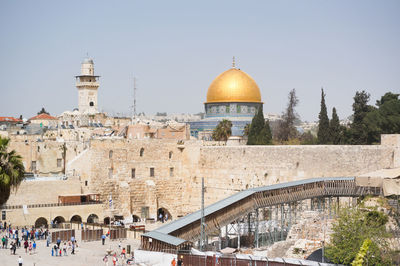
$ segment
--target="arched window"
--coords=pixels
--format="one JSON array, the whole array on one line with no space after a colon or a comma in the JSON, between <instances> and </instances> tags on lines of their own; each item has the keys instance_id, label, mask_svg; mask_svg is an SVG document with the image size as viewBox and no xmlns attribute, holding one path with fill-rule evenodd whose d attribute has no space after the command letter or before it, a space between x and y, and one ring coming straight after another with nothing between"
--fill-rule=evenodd
<instances>
[{"instance_id":1,"label":"arched window","mask_svg":"<svg viewBox=\"0 0 400 266\"><path fill-rule=\"evenodd\" d=\"M113 153L113 151L111 149L109 152L109 159L112 159Z\"/></svg>"},{"instance_id":2,"label":"arched window","mask_svg":"<svg viewBox=\"0 0 400 266\"><path fill-rule=\"evenodd\" d=\"M143 157L144 149L145 148L141 148L140 151L140 157Z\"/></svg>"},{"instance_id":3,"label":"arched window","mask_svg":"<svg viewBox=\"0 0 400 266\"><path fill-rule=\"evenodd\" d=\"M89 104L91 107L94 106L94 102L91 101Z\"/></svg>"},{"instance_id":4,"label":"arched window","mask_svg":"<svg viewBox=\"0 0 400 266\"><path fill-rule=\"evenodd\" d=\"M169 153L169 159L172 159L173 152L171 150Z\"/></svg>"}]
</instances>

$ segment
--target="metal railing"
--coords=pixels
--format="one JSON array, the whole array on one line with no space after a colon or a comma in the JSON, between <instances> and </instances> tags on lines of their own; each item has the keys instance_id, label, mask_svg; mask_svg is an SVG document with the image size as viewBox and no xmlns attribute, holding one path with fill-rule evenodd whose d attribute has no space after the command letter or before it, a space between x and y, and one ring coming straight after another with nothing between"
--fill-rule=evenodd
<instances>
[{"instance_id":1,"label":"metal railing","mask_svg":"<svg viewBox=\"0 0 400 266\"><path fill-rule=\"evenodd\" d=\"M71 203L52 203L36 204L32 204L26 205L28 209L29 208L34 208L53 207L71 206L82 205L88 205L99 204L103 204L103 202L99 201L95 201L91 202L87 202ZM4 210L7 209L22 209L24 205L2 205L4 206L0 206L0 209Z\"/></svg>"}]
</instances>

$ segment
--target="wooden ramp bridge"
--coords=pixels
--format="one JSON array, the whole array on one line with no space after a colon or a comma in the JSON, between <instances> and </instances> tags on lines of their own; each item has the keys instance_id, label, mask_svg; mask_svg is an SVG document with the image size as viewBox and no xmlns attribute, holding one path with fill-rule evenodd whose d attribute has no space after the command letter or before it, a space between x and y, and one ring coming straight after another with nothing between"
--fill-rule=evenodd
<instances>
[{"instance_id":1,"label":"wooden ramp bridge","mask_svg":"<svg viewBox=\"0 0 400 266\"><path fill-rule=\"evenodd\" d=\"M239 192L204 208L205 227L207 235L216 235L220 234L222 228L231 224L239 222L244 217L248 216L250 221L250 214L256 214L257 218L257 226L253 233L257 234L258 228L258 210L264 208L274 206L285 206L289 208L295 206L298 202L309 199L323 202L324 207L327 199L330 207L332 199L342 197L357 197L365 195L382 195L382 187L377 187L365 186L356 184L355 177L337 177L335 178L314 178L262 187L248 189ZM179 250L189 250L195 242L201 240L201 210L199 210L154 230L142 235L141 242L141 248L145 250L175 252Z\"/></svg>"}]
</instances>

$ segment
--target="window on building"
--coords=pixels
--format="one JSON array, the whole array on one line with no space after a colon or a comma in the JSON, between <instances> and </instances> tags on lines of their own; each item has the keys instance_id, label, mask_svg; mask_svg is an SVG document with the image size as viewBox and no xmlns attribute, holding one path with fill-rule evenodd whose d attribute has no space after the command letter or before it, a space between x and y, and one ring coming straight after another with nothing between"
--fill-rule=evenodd
<instances>
[{"instance_id":1,"label":"window on building","mask_svg":"<svg viewBox=\"0 0 400 266\"><path fill-rule=\"evenodd\" d=\"M140 157L143 157L144 149L145 148L141 148L140 151Z\"/></svg>"},{"instance_id":2,"label":"window on building","mask_svg":"<svg viewBox=\"0 0 400 266\"><path fill-rule=\"evenodd\" d=\"M36 161L32 161L31 164L31 171L36 171Z\"/></svg>"},{"instance_id":3,"label":"window on building","mask_svg":"<svg viewBox=\"0 0 400 266\"><path fill-rule=\"evenodd\" d=\"M112 159L113 153L113 151L111 149L109 152L109 159Z\"/></svg>"},{"instance_id":4,"label":"window on building","mask_svg":"<svg viewBox=\"0 0 400 266\"><path fill-rule=\"evenodd\" d=\"M171 167L169 173L170 171L170 177L173 177L174 175L174 169L175 168Z\"/></svg>"},{"instance_id":5,"label":"window on building","mask_svg":"<svg viewBox=\"0 0 400 266\"><path fill-rule=\"evenodd\" d=\"M95 105L94 104L93 102L89 102L91 103L89 104L91 107Z\"/></svg>"},{"instance_id":6,"label":"window on building","mask_svg":"<svg viewBox=\"0 0 400 266\"><path fill-rule=\"evenodd\" d=\"M150 168L150 177L154 177L155 173L155 169L154 168Z\"/></svg>"},{"instance_id":7,"label":"window on building","mask_svg":"<svg viewBox=\"0 0 400 266\"><path fill-rule=\"evenodd\" d=\"M62 159L57 159L57 167L61 167L62 165Z\"/></svg>"},{"instance_id":8,"label":"window on building","mask_svg":"<svg viewBox=\"0 0 400 266\"><path fill-rule=\"evenodd\" d=\"M169 153L169 159L172 159L173 152L171 150Z\"/></svg>"},{"instance_id":9,"label":"window on building","mask_svg":"<svg viewBox=\"0 0 400 266\"><path fill-rule=\"evenodd\" d=\"M109 179L112 179L113 177L113 169L111 168L109 168L109 172L108 173Z\"/></svg>"},{"instance_id":10,"label":"window on building","mask_svg":"<svg viewBox=\"0 0 400 266\"><path fill-rule=\"evenodd\" d=\"M3 209L2 214L1 216L2 220L6 220L6 211L4 210Z\"/></svg>"},{"instance_id":11,"label":"window on building","mask_svg":"<svg viewBox=\"0 0 400 266\"><path fill-rule=\"evenodd\" d=\"M40 152L40 146L37 147L37 152Z\"/></svg>"},{"instance_id":12,"label":"window on building","mask_svg":"<svg viewBox=\"0 0 400 266\"><path fill-rule=\"evenodd\" d=\"M136 173L134 172L136 172L134 167L133 169L132 167L131 172L131 178L135 178L136 177Z\"/></svg>"},{"instance_id":13,"label":"window on building","mask_svg":"<svg viewBox=\"0 0 400 266\"><path fill-rule=\"evenodd\" d=\"M85 186L88 186L88 181L86 179L85 184Z\"/></svg>"}]
</instances>

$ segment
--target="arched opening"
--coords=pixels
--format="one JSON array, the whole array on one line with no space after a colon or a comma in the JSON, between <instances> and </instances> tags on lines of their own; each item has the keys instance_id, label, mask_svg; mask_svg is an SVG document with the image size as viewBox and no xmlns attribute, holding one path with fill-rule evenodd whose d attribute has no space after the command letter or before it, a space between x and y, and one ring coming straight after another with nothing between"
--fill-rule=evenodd
<instances>
[{"instance_id":1,"label":"arched opening","mask_svg":"<svg viewBox=\"0 0 400 266\"><path fill-rule=\"evenodd\" d=\"M171 150L169 153L169 159L172 159L173 152Z\"/></svg>"},{"instance_id":2,"label":"arched opening","mask_svg":"<svg viewBox=\"0 0 400 266\"><path fill-rule=\"evenodd\" d=\"M141 221L140 217L136 215L132 215L132 222L136 223L134 222L140 222Z\"/></svg>"},{"instance_id":3,"label":"arched opening","mask_svg":"<svg viewBox=\"0 0 400 266\"><path fill-rule=\"evenodd\" d=\"M141 148L140 151L140 157L143 157L144 152L144 148Z\"/></svg>"},{"instance_id":4,"label":"arched opening","mask_svg":"<svg viewBox=\"0 0 400 266\"><path fill-rule=\"evenodd\" d=\"M99 221L99 217L95 214L90 214L87 219L87 223L98 223Z\"/></svg>"},{"instance_id":5,"label":"arched opening","mask_svg":"<svg viewBox=\"0 0 400 266\"><path fill-rule=\"evenodd\" d=\"M94 107L94 102L91 101L89 105L92 107L93 105Z\"/></svg>"},{"instance_id":6,"label":"arched opening","mask_svg":"<svg viewBox=\"0 0 400 266\"><path fill-rule=\"evenodd\" d=\"M75 215L71 217L70 221L73 222L77 222L81 223L82 221L82 220L81 216L77 215Z\"/></svg>"},{"instance_id":7,"label":"arched opening","mask_svg":"<svg viewBox=\"0 0 400 266\"><path fill-rule=\"evenodd\" d=\"M105 225L106 223L107 225L110 224L110 217L105 217L103 221Z\"/></svg>"},{"instance_id":8,"label":"arched opening","mask_svg":"<svg viewBox=\"0 0 400 266\"><path fill-rule=\"evenodd\" d=\"M53 219L53 223L56 224L64 223L65 222L65 218L61 216L58 216Z\"/></svg>"},{"instance_id":9,"label":"arched opening","mask_svg":"<svg viewBox=\"0 0 400 266\"><path fill-rule=\"evenodd\" d=\"M35 228L43 227L47 227L48 225L47 219L43 218L45 217L42 217L38 218L35 222Z\"/></svg>"},{"instance_id":10,"label":"arched opening","mask_svg":"<svg viewBox=\"0 0 400 266\"><path fill-rule=\"evenodd\" d=\"M157 220L163 222L170 220L172 220L172 217L170 213L167 209L163 208L159 208L157 212Z\"/></svg>"},{"instance_id":11,"label":"arched opening","mask_svg":"<svg viewBox=\"0 0 400 266\"><path fill-rule=\"evenodd\" d=\"M113 154L113 150L110 150L109 153L109 159L112 159Z\"/></svg>"}]
</instances>

